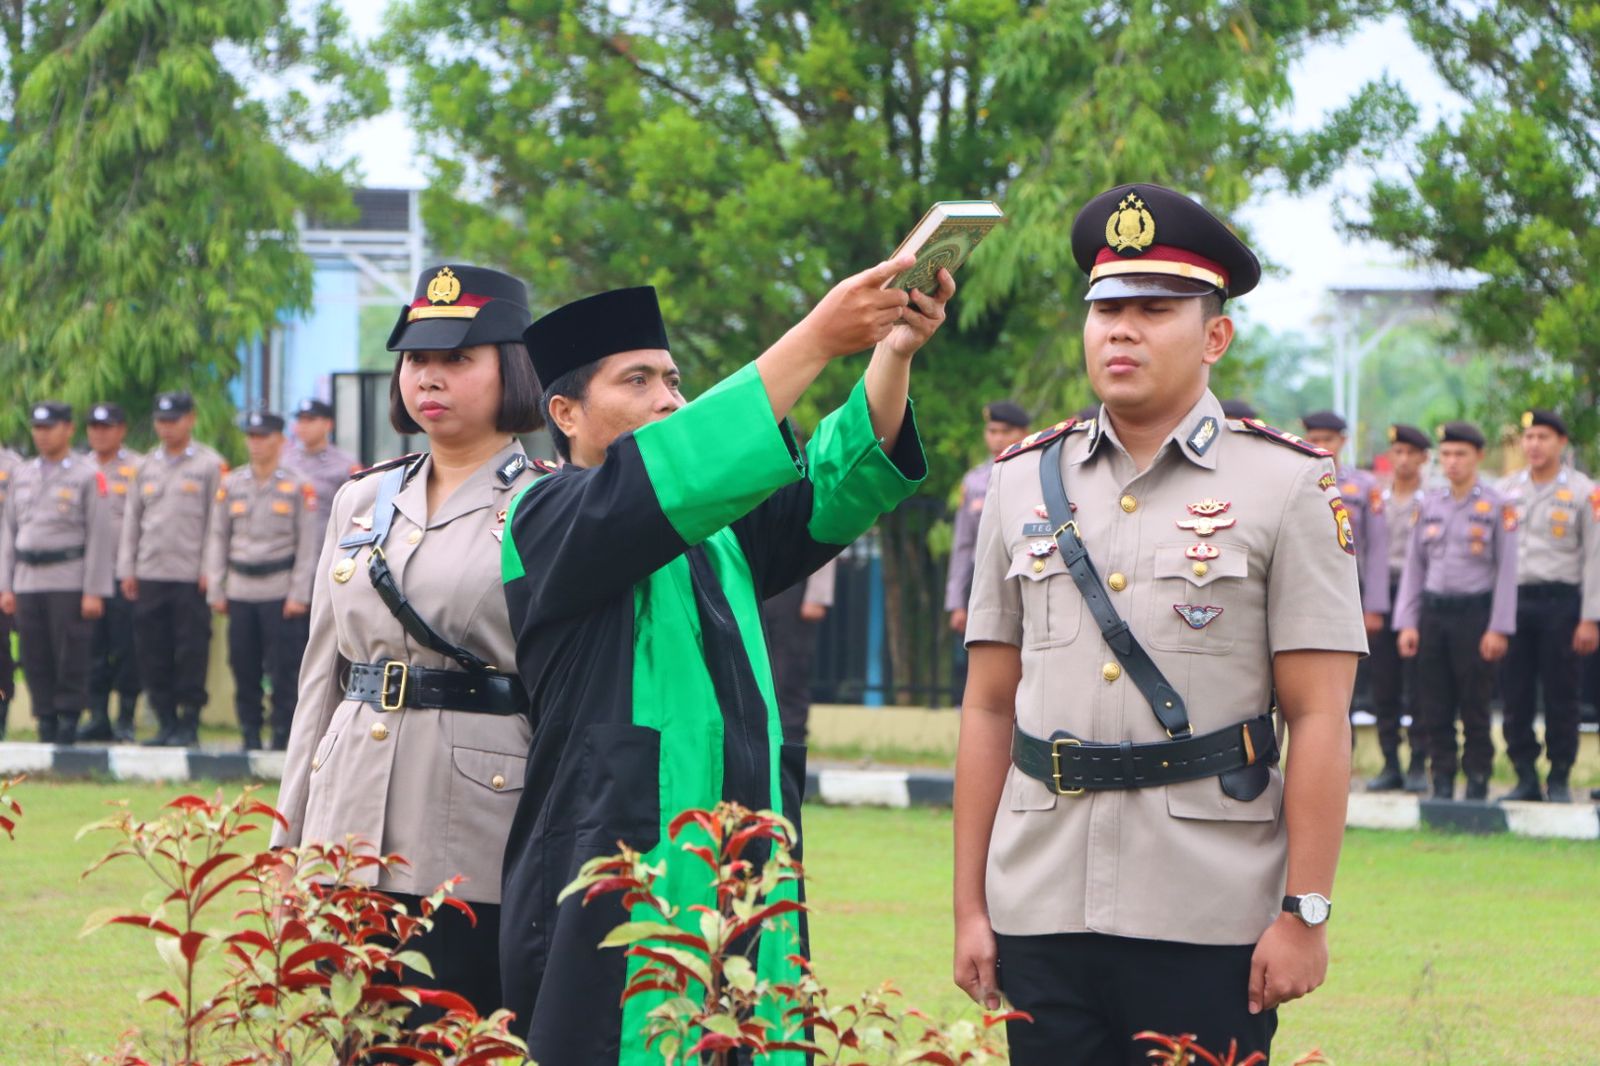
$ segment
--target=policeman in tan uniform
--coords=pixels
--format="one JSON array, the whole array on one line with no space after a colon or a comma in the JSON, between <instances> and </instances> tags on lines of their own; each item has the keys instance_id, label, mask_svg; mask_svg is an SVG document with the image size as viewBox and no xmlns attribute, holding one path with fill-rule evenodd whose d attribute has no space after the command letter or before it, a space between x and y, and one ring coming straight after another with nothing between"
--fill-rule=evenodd
<instances>
[{"instance_id":1,"label":"policeman in tan uniform","mask_svg":"<svg viewBox=\"0 0 1600 1066\"><path fill-rule=\"evenodd\" d=\"M1580 657L1594 652L1600 640L1600 491L1589 478L1561 462L1569 440L1565 422L1555 411L1536 409L1523 413L1523 451L1529 465L1503 483L1501 489L1518 512L1517 619L1502 672L1504 704L1503 733L1518 782L1505 799L1535 801L1543 799L1536 762L1542 749L1532 727L1541 694L1544 716L1544 751L1549 760L1548 797L1553 802L1571 802L1570 771L1578 753Z\"/></svg>"},{"instance_id":2,"label":"policeman in tan uniform","mask_svg":"<svg viewBox=\"0 0 1600 1066\"><path fill-rule=\"evenodd\" d=\"M273 412L253 411L241 420L251 463L224 476L213 507L205 559L207 596L215 613L228 615L229 660L235 683L235 708L246 752L261 748L263 674L271 678L272 706L270 743L272 750L286 749L295 703L301 663L308 636L307 619L322 527L316 490L309 480L282 464L284 419Z\"/></svg>"},{"instance_id":3,"label":"policeman in tan uniform","mask_svg":"<svg viewBox=\"0 0 1600 1066\"><path fill-rule=\"evenodd\" d=\"M15 665L11 652L12 618L0 611L0 740L4 740L9 716L9 706L15 691ZM20 455L8 447L0 446L0 518L2 518L13 472L23 461Z\"/></svg>"},{"instance_id":4,"label":"policeman in tan uniform","mask_svg":"<svg viewBox=\"0 0 1600 1066\"><path fill-rule=\"evenodd\" d=\"M186 392L167 392L156 397L153 425L161 444L139 462L123 524L117 570L124 596L134 603L136 648L141 679L160 730L147 745L195 745L200 715L207 698L205 686L211 631L202 564L212 503L227 465L214 450L191 439L195 418L192 398Z\"/></svg>"},{"instance_id":5,"label":"policeman in tan uniform","mask_svg":"<svg viewBox=\"0 0 1600 1066\"><path fill-rule=\"evenodd\" d=\"M995 457L1028 433L1029 417L1021 407L1006 400L985 405L984 443L989 457L963 475L960 502L954 519L952 546L948 567L944 607L948 614L951 631L964 635L972 578L978 525L986 497Z\"/></svg>"},{"instance_id":6,"label":"policeman in tan uniform","mask_svg":"<svg viewBox=\"0 0 1600 1066\"><path fill-rule=\"evenodd\" d=\"M0 611L16 617L23 666L42 743L74 744L79 717L87 702L87 663L94 625L112 592L116 548L104 481L90 462L72 454L73 419L70 405L47 401L33 406L31 420L38 456L16 468L0 532Z\"/></svg>"},{"instance_id":7,"label":"policeman in tan uniform","mask_svg":"<svg viewBox=\"0 0 1600 1066\"><path fill-rule=\"evenodd\" d=\"M1226 353L1234 331L1222 300L1249 291L1260 277L1256 257L1220 222L1188 198L1156 185L1122 185L1090 201L1072 227L1074 256L1091 279L1084 335L1087 371L1104 407L1088 425L1069 421L1029 437L998 460L981 528L966 638L972 657L961 728L955 787L955 982L977 1001L995 1007L1001 994L1035 1021L1009 1024L1011 1061L1022 1066L1118 1066L1145 1059L1134 1032L1195 1033L1205 1047L1268 1052L1278 1006L1320 985L1328 963L1325 929L1349 786L1349 702L1357 659L1366 648L1350 522L1327 453L1256 421L1228 420L1207 386L1210 367ZM1277 768L1279 725L1287 725L1294 755L1286 773Z\"/></svg>"},{"instance_id":8,"label":"policeman in tan uniform","mask_svg":"<svg viewBox=\"0 0 1600 1066\"><path fill-rule=\"evenodd\" d=\"M313 398L303 401L295 411L293 430L295 439L284 454L284 463L310 479L320 500L329 502L341 486L362 468L355 458L332 443L334 408L325 401ZM318 512L318 536L319 542L328 522L328 514L325 508Z\"/></svg>"},{"instance_id":9,"label":"policeman in tan uniform","mask_svg":"<svg viewBox=\"0 0 1600 1066\"><path fill-rule=\"evenodd\" d=\"M89 721L79 730L78 741L134 741L139 683L134 645L132 604L117 590L106 602L104 616L95 623L89 677ZM119 405L107 402L91 406L87 420L88 457L105 479L114 534L119 545L129 491L142 455L124 446L127 428L125 412ZM114 725L109 712L112 692L118 695L118 709Z\"/></svg>"}]
</instances>

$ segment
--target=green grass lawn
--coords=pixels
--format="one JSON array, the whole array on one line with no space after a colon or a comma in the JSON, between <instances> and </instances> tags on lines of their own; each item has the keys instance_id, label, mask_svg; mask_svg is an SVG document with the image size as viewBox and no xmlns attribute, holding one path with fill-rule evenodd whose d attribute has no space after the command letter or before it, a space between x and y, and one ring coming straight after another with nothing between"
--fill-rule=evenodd
<instances>
[{"instance_id":1,"label":"green grass lawn","mask_svg":"<svg viewBox=\"0 0 1600 1066\"><path fill-rule=\"evenodd\" d=\"M1319 1046L1340 1066L1595 1064L1600 1056L1600 844L1356 831L1348 836L1331 934L1333 966L1327 986L1281 1013L1280 1054ZM84 881L78 875L112 841L108 835L73 841L77 828L104 815L106 800L125 797L147 818L180 788L130 784L56 784L30 780L16 794L27 811L15 842L0 841L0 1062L28 1066L75 1061L75 1052L109 1050L127 1026L159 1015L136 1004L137 992L157 988L165 975L145 933L116 927L79 939L84 916L107 906L136 904L149 887L132 864L112 866ZM840 999L892 978L910 1003L947 1018L968 1008L949 980L949 812L809 809L806 818L814 945L818 974Z\"/></svg>"}]
</instances>

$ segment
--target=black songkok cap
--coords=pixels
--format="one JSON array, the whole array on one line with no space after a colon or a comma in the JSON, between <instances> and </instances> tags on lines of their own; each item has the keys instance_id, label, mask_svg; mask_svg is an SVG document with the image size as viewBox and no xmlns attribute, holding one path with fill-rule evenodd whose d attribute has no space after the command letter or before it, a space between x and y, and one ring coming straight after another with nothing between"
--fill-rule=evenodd
<instances>
[{"instance_id":1,"label":"black songkok cap","mask_svg":"<svg viewBox=\"0 0 1600 1066\"><path fill-rule=\"evenodd\" d=\"M72 421L73 413L72 407L66 403L55 401L44 401L33 406L30 413L31 426L43 427Z\"/></svg>"},{"instance_id":2,"label":"black songkok cap","mask_svg":"<svg viewBox=\"0 0 1600 1066\"><path fill-rule=\"evenodd\" d=\"M285 427L285 421L282 416L275 413L263 411L252 411L241 419L241 429L248 435L265 435L273 433L281 433Z\"/></svg>"},{"instance_id":3,"label":"black songkok cap","mask_svg":"<svg viewBox=\"0 0 1600 1066\"><path fill-rule=\"evenodd\" d=\"M1566 423L1556 412L1546 409L1532 409L1524 412L1521 420L1522 428L1527 429L1536 426L1544 426L1552 429L1562 437L1570 436Z\"/></svg>"},{"instance_id":4,"label":"black songkok cap","mask_svg":"<svg viewBox=\"0 0 1600 1066\"><path fill-rule=\"evenodd\" d=\"M1094 300L1154 296L1196 296L1219 290L1225 298L1241 296L1255 288L1260 278L1260 265L1254 253L1223 223L1194 200L1163 186L1142 183L1118 186L1091 199L1074 219L1071 235L1073 257L1092 283L1086 299Z\"/></svg>"},{"instance_id":5,"label":"black songkok cap","mask_svg":"<svg viewBox=\"0 0 1600 1066\"><path fill-rule=\"evenodd\" d=\"M1406 424L1394 424L1389 427L1388 438L1391 443L1402 443L1426 451L1431 449L1431 442L1425 433L1418 427Z\"/></svg>"},{"instance_id":6,"label":"black songkok cap","mask_svg":"<svg viewBox=\"0 0 1600 1066\"><path fill-rule=\"evenodd\" d=\"M998 422L1018 428L1025 429L1029 427L1030 421L1028 414L1017 404L1007 401L1001 401L985 405L984 412L986 421Z\"/></svg>"},{"instance_id":7,"label":"black songkok cap","mask_svg":"<svg viewBox=\"0 0 1600 1066\"><path fill-rule=\"evenodd\" d=\"M1334 431L1342 434L1347 431L1347 422L1338 414L1330 410L1311 412L1302 418L1303 427L1307 430L1319 430Z\"/></svg>"},{"instance_id":8,"label":"black songkok cap","mask_svg":"<svg viewBox=\"0 0 1600 1066\"><path fill-rule=\"evenodd\" d=\"M122 425L127 423L126 415L123 409L115 403L104 402L95 404L90 410L88 424L92 426L101 425Z\"/></svg>"},{"instance_id":9,"label":"black songkok cap","mask_svg":"<svg viewBox=\"0 0 1600 1066\"><path fill-rule=\"evenodd\" d=\"M1238 398L1232 398L1221 401L1220 405L1226 419L1254 419L1259 417L1257 411L1248 401Z\"/></svg>"},{"instance_id":10,"label":"black songkok cap","mask_svg":"<svg viewBox=\"0 0 1600 1066\"><path fill-rule=\"evenodd\" d=\"M335 417L334 410L331 404L320 399L312 398L301 402L295 412L295 418L308 417L314 417L331 419Z\"/></svg>"},{"instance_id":11,"label":"black songkok cap","mask_svg":"<svg viewBox=\"0 0 1600 1066\"><path fill-rule=\"evenodd\" d=\"M566 304L540 318L526 329L522 336L541 384L545 389L562 376L578 368L620 352L643 350L670 350L655 289L649 285L608 291Z\"/></svg>"},{"instance_id":12,"label":"black songkok cap","mask_svg":"<svg viewBox=\"0 0 1600 1066\"><path fill-rule=\"evenodd\" d=\"M525 284L510 275L492 269L452 264L426 268L419 276L412 303L402 308L386 347L391 351L422 350L449 350L483 344L517 342L531 319Z\"/></svg>"},{"instance_id":13,"label":"black songkok cap","mask_svg":"<svg viewBox=\"0 0 1600 1066\"><path fill-rule=\"evenodd\" d=\"M1439 429L1439 439L1441 443L1468 443L1482 450L1486 444L1486 439L1480 430L1474 425L1468 422L1460 421L1454 421L1443 424Z\"/></svg>"},{"instance_id":14,"label":"black songkok cap","mask_svg":"<svg viewBox=\"0 0 1600 1066\"><path fill-rule=\"evenodd\" d=\"M159 393L156 399L154 416L157 420L168 421L175 420L194 410L193 399L189 393L183 391Z\"/></svg>"}]
</instances>

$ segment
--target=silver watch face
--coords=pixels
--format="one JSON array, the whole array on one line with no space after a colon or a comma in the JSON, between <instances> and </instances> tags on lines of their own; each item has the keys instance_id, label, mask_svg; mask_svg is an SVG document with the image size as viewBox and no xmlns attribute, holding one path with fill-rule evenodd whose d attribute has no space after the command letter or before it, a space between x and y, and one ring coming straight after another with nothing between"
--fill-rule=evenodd
<instances>
[{"instance_id":1,"label":"silver watch face","mask_svg":"<svg viewBox=\"0 0 1600 1066\"><path fill-rule=\"evenodd\" d=\"M1330 901L1321 895L1313 893L1300 896L1299 917L1309 925L1318 925L1328 920L1331 908Z\"/></svg>"}]
</instances>

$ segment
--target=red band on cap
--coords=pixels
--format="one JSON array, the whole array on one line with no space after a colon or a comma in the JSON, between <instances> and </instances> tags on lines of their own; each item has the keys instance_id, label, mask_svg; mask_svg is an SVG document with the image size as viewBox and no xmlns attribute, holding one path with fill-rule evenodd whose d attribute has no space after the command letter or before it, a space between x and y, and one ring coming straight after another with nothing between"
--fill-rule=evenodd
<instances>
[{"instance_id":1,"label":"red band on cap","mask_svg":"<svg viewBox=\"0 0 1600 1066\"><path fill-rule=\"evenodd\" d=\"M1227 289L1229 281L1229 273L1221 264L1185 249L1155 243L1139 256L1122 256L1106 246L1098 253L1090 279L1112 274L1139 273L1166 273L1187 276L1204 276L1196 271L1213 275L1220 280L1220 288ZM1099 268L1114 265L1118 269L1103 271ZM1192 269L1173 269L1174 266Z\"/></svg>"},{"instance_id":2,"label":"red band on cap","mask_svg":"<svg viewBox=\"0 0 1600 1066\"><path fill-rule=\"evenodd\" d=\"M410 307L414 309L441 306L460 306L480 308L486 305L493 298L462 292L456 300L451 301L447 304L437 304L425 297L413 301Z\"/></svg>"}]
</instances>

